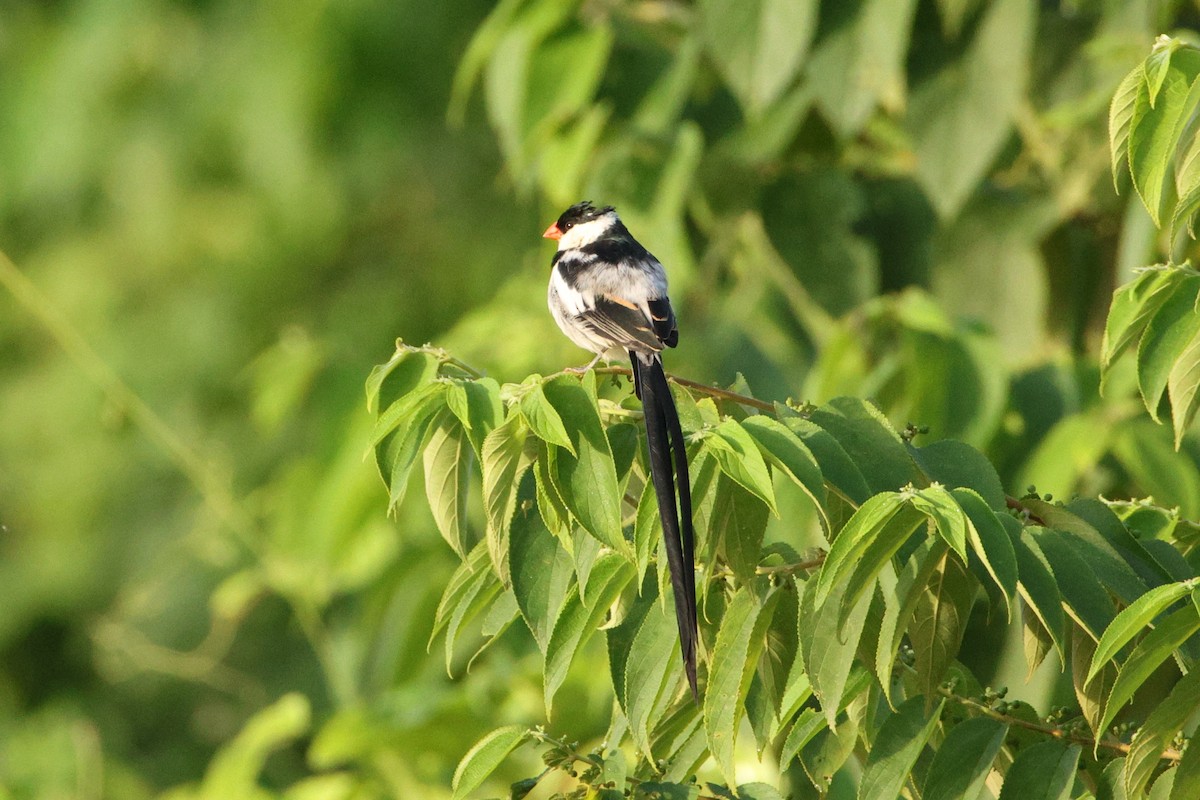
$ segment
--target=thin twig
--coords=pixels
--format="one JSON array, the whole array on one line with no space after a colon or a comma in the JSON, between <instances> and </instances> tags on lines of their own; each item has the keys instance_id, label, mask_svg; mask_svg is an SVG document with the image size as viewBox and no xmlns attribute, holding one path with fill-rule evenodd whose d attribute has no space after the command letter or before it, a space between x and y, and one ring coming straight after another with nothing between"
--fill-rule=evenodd
<instances>
[{"instance_id":1,"label":"thin twig","mask_svg":"<svg viewBox=\"0 0 1200 800\"><path fill-rule=\"evenodd\" d=\"M1032 731L1044 734L1056 739L1087 746L1094 749L1099 748L1122 755L1128 755L1131 751L1131 745L1116 741L1082 736L1057 727L1032 722L997 711L986 704L972 698L962 696L945 687L939 686L937 691L943 696L990 718ZM1168 748L1160 754L1159 759L1178 763L1182 756L1181 752L1173 748Z\"/></svg>"},{"instance_id":2,"label":"thin twig","mask_svg":"<svg viewBox=\"0 0 1200 800\"><path fill-rule=\"evenodd\" d=\"M773 404L752 397L669 374L667 379L676 384L717 399L734 402L746 406L769 412L774 412L775 408ZM630 378L632 373L630 368L617 366L597 367L593 371L597 374L622 375Z\"/></svg>"}]
</instances>

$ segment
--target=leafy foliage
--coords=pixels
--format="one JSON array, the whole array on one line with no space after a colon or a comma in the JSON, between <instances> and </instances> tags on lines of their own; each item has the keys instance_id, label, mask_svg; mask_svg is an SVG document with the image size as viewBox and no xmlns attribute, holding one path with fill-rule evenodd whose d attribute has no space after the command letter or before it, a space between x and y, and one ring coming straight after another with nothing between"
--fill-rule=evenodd
<instances>
[{"instance_id":1,"label":"leafy foliage","mask_svg":"<svg viewBox=\"0 0 1200 800\"><path fill-rule=\"evenodd\" d=\"M1200 501L1194 372L1195 52L1188 5L967 0L811 2L452 0L442 3L150 4L5 4L0 71L0 415L0 601L0 796L29 797L511 797L849 797L1000 796L1192 798L1197 781L1194 587ZM610 201L668 269L684 339L670 357L678 403L691 438L707 697L696 707L682 690L652 491L646 489L638 404L607 373L542 377L580 358L544 312L545 260L535 234L570 201ZM450 348L402 348L369 379L375 430L361 411L361 378L397 335ZM384 502L364 448L370 443L390 496Z\"/></svg>"}]
</instances>

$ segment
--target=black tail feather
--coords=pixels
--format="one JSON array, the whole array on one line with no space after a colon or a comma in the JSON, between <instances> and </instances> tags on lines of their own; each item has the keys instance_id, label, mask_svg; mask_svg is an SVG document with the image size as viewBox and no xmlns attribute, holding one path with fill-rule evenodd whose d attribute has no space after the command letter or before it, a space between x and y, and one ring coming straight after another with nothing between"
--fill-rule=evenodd
<instances>
[{"instance_id":1,"label":"black tail feather","mask_svg":"<svg viewBox=\"0 0 1200 800\"><path fill-rule=\"evenodd\" d=\"M660 360L657 355L646 357L630 352L636 388L643 402L651 474L662 524L669 570L675 598L675 607L685 670L693 697L698 702L696 670L696 651L698 632L694 571L694 536L686 446L673 398ZM676 506L676 484L680 505Z\"/></svg>"}]
</instances>

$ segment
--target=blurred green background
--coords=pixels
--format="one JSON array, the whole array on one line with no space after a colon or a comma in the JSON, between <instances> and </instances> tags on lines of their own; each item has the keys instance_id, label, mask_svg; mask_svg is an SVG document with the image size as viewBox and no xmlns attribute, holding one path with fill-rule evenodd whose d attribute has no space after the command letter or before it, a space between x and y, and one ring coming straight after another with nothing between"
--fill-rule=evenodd
<instances>
[{"instance_id":1,"label":"blurred green background","mask_svg":"<svg viewBox=\"0 0 1200 800\"><path fill-rule=\"evenodd\" d=\"M394 340L437 343L504 382L586 360L556 331L543 303L551 250L537 236L567 203L586 198L617 205L636 235L666 262L683 333L668 369L701 381L743 381L761 397L817 400L848 393L875 399L895 423L970 442L992 456L1008 489L1155 498L1200 516L1199 442L1191 435L1177 454L1168 431L1144 419L1131 380L1116 376L1100 399L1095 354L1111 289L1164 249L1135 196L1112 188L1105 123L1111 92L1159 33L1196 25L1193 3L1001 0L673 3L653 0L245 2L229 0L0 0L0 488L0 797L447 797L453 766L480 733L507 722L541 722L540 659L526 631L511 630L469 671L425 650L434 607L454 564L416 490L393 520L367 452L370 426L361 389L369 367L390 357ZM604 732L612 696L585 663L561 691L554 728L580 739ZM972 665L983 677L1008 669L1003 653Z\"/></svg>"}]
</instances>

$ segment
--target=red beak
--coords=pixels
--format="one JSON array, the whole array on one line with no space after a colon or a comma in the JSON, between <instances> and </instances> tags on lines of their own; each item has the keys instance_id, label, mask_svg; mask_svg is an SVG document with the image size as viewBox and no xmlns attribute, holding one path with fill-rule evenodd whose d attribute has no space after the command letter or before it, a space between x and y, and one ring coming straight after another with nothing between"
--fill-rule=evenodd
<instances>
[{"instance_id":1,"label":"red beak","mask_svg":"<svg viewBox=\"0 0 1200 800\"><path fill-rule=\"evenodd\" d=\"M557 240L563 236L563 232L558 228L557 223L552 223L541 236L545 238Z\"/></svg>"}]
</instances>

